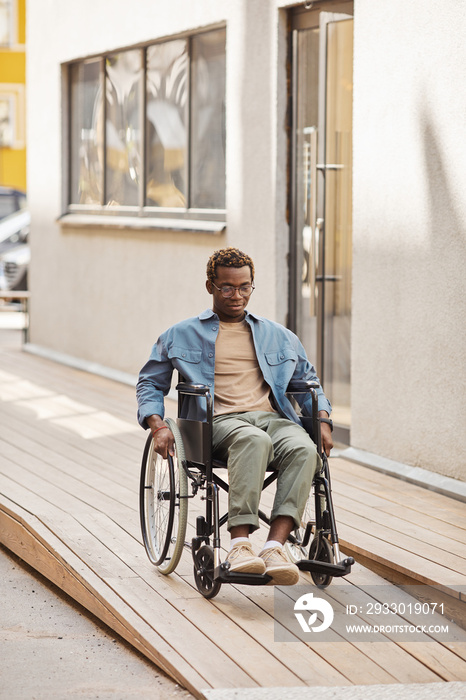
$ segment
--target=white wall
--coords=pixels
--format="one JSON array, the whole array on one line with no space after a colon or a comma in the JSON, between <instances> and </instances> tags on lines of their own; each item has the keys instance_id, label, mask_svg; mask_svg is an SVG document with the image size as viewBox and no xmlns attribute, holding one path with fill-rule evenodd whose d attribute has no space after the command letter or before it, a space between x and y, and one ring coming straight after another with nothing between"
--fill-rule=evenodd
<instances>
[{"instance_id":1,"label":"white wall","mask_svg":"<svg viewBox=\"0 0 466 700\"><path fill-rule=\"evenodd\" d=\"M466 253L466 50L466 15L462 0L439 4L436 0L391 1L356 0L355 15L354 124L354 240L352 354L352 445L378 454L459 478L466 479L466 416L465 391L466 307L465 303Z\"/></svg>"},{"instance_id":2,"label":"white wall","mask_svg":"<svg viewBox=\"0 0 466 700\"><path fill-rule=\"evenodd\" d=\"M277 98L277 78L283 88L286 77L286 20L268 0L226 2L199 0L195 3L178 0L139 0L136 9L123 0L111 4L85 0L64 3L60 0L36 0L28 3L28 191L32 215L31 318L31 342L134 374L139 370L158 334L175 321L198 313L211 304L204 287L206 259L218 248L233 244L249 253L256 262L256 291L250 306L257 312L284 322L287 308L287 270L286 177L285 90ZM198 234L178 232L64 228L56 220L62 212L62 125L61 64L70 60L225 22L227 29L227 233L222 235ZM43 33L53 16L56 31Z\"/></svg>"}]
</instances>

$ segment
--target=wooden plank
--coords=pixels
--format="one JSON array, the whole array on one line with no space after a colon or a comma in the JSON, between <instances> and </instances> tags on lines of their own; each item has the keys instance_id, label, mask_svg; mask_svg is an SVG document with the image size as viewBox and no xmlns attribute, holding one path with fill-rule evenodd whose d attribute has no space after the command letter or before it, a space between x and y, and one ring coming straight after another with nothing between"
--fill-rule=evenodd
<instances>
[{"instance_id":1,"label":"wooden plank","mask_svg":"<svg viewBox=\"0 0 466 700\"><path fill-rule=\"evenodd\" d=\"M126 430L143 433L137 424L135 409L128 411L129 397L126 391L116 393L113 400L109 400L107 393L86 391L87 386L83 384L81 392L76 390L76 384L65 387L51 380L47 371L42 371L42 377L47 376L47 383L43 380L38 382L23 378L17 374L3 373L0 377L0 397L24 409L31 411L37 416L47 416L52 419L71 414L107 413L113 417L115 421L122 421ZM132 399L134 402L134 390L132 390ZM108 391L112 390L109 385Z\"/></svg>"},{"instance_id":2,"label":"wooden plank","mask_svg":"<svg viewBox=\"0 0 466 700\"><path fill-rule=\"evenodd\" d=\"M464 642L454 640L456 624L451 629L451 641L446 641L438 637L435 632L430 633L430 637L437 641L430 643L426 652L423 643L399 643L412 654L422 659L424 663L433 669L446 680L463 680L466 673L466 646ZM405 610L404 619L411 624L417 624L416 616L411 611L409 604L412 600L412 596L408 593L414 589L410 586L405 589L393 586L387 581L368 569L356 565L353 569L351 577L351 584L364 588L370 586L371 594L377 601L383 604L388 601L397 603L405 602ZM447 611L446 616L433 615L434 623L450 624L451 618ZM460 639L464 638L464 630L459 629ZM434 598L438 592L434 590L429 592ZM464 601L462 605L464 615ZM430 656L427 661L427 652Z\"/></svg>"},{"instance_id":3,"label":"wooden plank","mask_svg":"<svg viewBox=\"0 0 466 700\"><path fill-rule=\"evenodd\" d=\"M449 625L449 642L440 641L441 637L434 632L423 633L423 641L411 642L397 641L397 632L393 635L388 631L383 634L387 639L394 638L392 643L355 642L355 646L387 669L396 669L397 681L405 683L432 682L441 679L449 681L466 679L466 664L465 660L466 648L466 632L453 623L446 617L435 613L430 616L432 625ZM349 603L356 605L361 612L353 617L354 624L374 624L374 616L362 612L368 609L368 604L378 601L382 603L399 604L404 603L404 611L402 615L391 613L387 622L390 628L396 625L419 625L419 618L414 611L418 600L407 591L397 588L374 574L356 565L351 579L343 582L338 581L327 589L326 593L333 601L334 610L343 609Z\"/></svg>"},{"instance_id":4,"label":"wooden plank","mask_svg":"<svg viewBox=\"0 0 466 700\"><path fill-rule=\"evenodd\" d=\"M358 530L375 533L376 537L389 542L403 550L413 552L420 557L439 564L460 574L459 579L463 577L466 585L466 546L461 548L461 543L454 542L455 553L450 552L451 540L434 532L430 533L426 542L426 531L413 525L409 528L398 529L399 525L397 520L367 505L358 515L353 509L353 502L341 495L338 499L338 512L340 520Z\"/></svg>"},{"instance_id":5,"label":"wooden plank","mask_svg":"<svg viewBox=\"0 0 466 700\"><path fill-rule=\"evenodd\" d=\"M409 577L427 585L437 585L446 593L459 599L464 588L464 580L458 573L421 558L410 552L402 550L388 542L386 542L364 532L360 532L340 521L339 528L339 536L342 549L346 552L355 556L362 555Z\"/></svg>"},{"instance_id":6,"label":"wooden plank","mask_svg":"<svg viewBox=\"0 0 466 700\"><path fill-rule=\"evenodd\" d=\"M80 507L85 508L89 505L118 519L131 519L134 515L134 509L114 499L108 494L103 493L86 484L70 476L65 475L55 468L31 456L27 456L27 468L21 465L20 460L26 458L18 450L14 450L13 459L8 459L4 453L0 457L0 471L7 479L11 473L11 480L19 484L24 483L28 485L28 489L41 496L50 503L60 503L64 508L67 503L72 507L76 502L76 498L79 494ZM9 451L3 445L4 451ZM10 469L14 464L14 470Z\"/></svg>"},{"instance_id":7,"label":"wooden plank","mask_svg":"<svg viewBox=\"0 0 466 700\"><path fill-rule=\"evenodd\" d=\"M32 424L28 429L27 435L18 436L17 429L18 421L10 416L6 418L2 416L0 432L5 448L9 450L11 454L16 450L46 463L69 474L74 474L75 478L94 483L107 493L110 485L115 489L115 496L120 496L124 502L130 502L131 498L130 489L134 489L134 485L139 477L139 465L134 462L128 462L123 458L115 459L112 465L102 461L95 453L95 447L91 444L86 452L72 446L61 438L56 439L56 433L51 435L45 430Z\"/></svg>"},{"instance_id":8,"label":"wooden plank","mask_svg":"<svg viewBox=\"0 0 466 700\"><path fill-rule=\"evenodd\" d=\"M65 395L77 402L81 402L85 405L89 405L96 410L107 411L138 428L136 418L136 409L135 388L97 375L88 374L73 368L64 366L56 362L25 353L15 352L10 354L2 348L2 368L10 374L10 380L26 379L35 385L47 390L50 394ZM166 400L167 410L173 407L173 412L176 413L176 403L170 400ZM0 373L0 386L2 376Z\"/></svg>"},{"instance_id":9,"label":"wooden plank","mask_svg":"<svg viewBox=\"0 0 466 700\"><path fill-rule=\"evenodd\" d=\"M139 542L141 538L137 506L137 498L134 492L129 500L130 505L114 500L108 494L94 489L92 484L85 484L71 477L67 479L63 474L56 476L55 469L35 458L28 456L24 460L28 468L24 467L17 463L9 461L2 455L0 459L0 473L4 473L4 478L17 484L26 483L29 489L33 489L35 494L41 494L45 500L51 503L59 503L63 507L68 507L70 512L89 512L92 508L110 515L120 522L125 523L132 537ZM10 482L8 489L9 495L14 487ZM21 452L17 461L21 462ZM16 451L15 456L19 456Z\"/></svg>"},{"instance_id":10,"label":"wooden plank","mask_svg":"<svg viewBox=\"0 0 466 700\"><path fill-rule=\"evenodd\" d=\"M409 509L424 513L429 513L433 517L449 523L454 522L457 528L466 529L466 517L464 503L413 484L339 458L335 458L331 460L332 472L341 483L354 484L356 479L361 492L367 491L383 497L395 503L400 504Z\"/></svg>"},{"instance_id":11,"label":"wooden plank","mask_svg":"<svg viewBox=\"0 0 466 700\"><path fill-rule=\"evenodd\" d=\"M2 367L10 372L13 377L18 377L18 371L24 377L40 386L60 395L65 394L74 400L90 404L98 410L106 410L136 426L136 411L135 388L98 375L94 375L56 362L20 351L16 349L9 350L2 347ZM166 398L166 407L167 415L176 416L176 402Z\"/></svg>"},{"instance_id":12,"label":"wooden plank","mask_svg":"<svg viewBox=\"0 0 466 700\"><path fill-rule=\"evenodd\" d=\"M189 599L189 614L198 627L213 638L228 640L227 651L252 673L262 687L348 684L347 680L334 668L315 654L305 652L300 644L295 645L297 649L290 654L283 653L287 650L285 644L280 644L280 652L275 646L280 643L275 642L270 629L265 630L261 625L259 612L246 597L233 591L231 586L227 586L226 591L211 604L197 596ZM186 607L186 602L175 598L174 605ZM241 622L246 618L253 623L249 627Z\"/></svg>"},{"instance_id":13,"label":"wooden plank","mask_svg":"<svg viewBox=\"0 0 466 700\"><path fill-rule=\"evenodd\" d=\"M35 454L37 449L43 449L42 454L47 454L46 462L60 466L63 459L74 468L80 468L84 465L88 468L109 476L120 485L127 485L129 477L136 477L139 473L144 443L144 439L135 440L134 454L127 456L120 451L118 445L114 447L114 452L110 451L101 441L91 440L85 440L69 432L46 424L39 424L28 422L27 435L24 429L24 421L11 413L8 415L2 414L2 424L7 429L3 439L7 442L27 452L33 449Z\"/></svg>"},{"instance_id":14,"label":"wooden plank","mask_svg":"<svg viewBox=\"0 0 466 700\"><path fill-rule=\"evenodd\" d=\"M81 416L67 416L67 425L59 424L53 420L38 420L34 424L31 419L31 411L20 402L10 404L10 413L6 418L20 441L25 433L25 425L28 425L28 432L35 427L43 432L43 438L37 437L38 441L43 443L48 435L51 442L59 442L68 447L70 454L80 454L82 460L86 459L90 460L98 458L103 462L125 474L123 463L139 464L142 447L144 443L144 434L136 425L125 430L135 436L133 448L123 445L119 439L122 433L112 435L112 439L105 439L105 436L92 435L93 431L98 430L96 421L94 425L96 413L86 416L86 424L79 422ZM87 432L88 439L84 439Z\"/></svg>"},{"instance_id":15,"label":"wooden plank","mask_svg":"<svg viewBox=\"0 0 466 700\"><path fill-rule=\"evenodd\" d=\"M390 640L390 635L382 634L379 636L387 638L385 642L379 643L353 641L352 645L363 654L368 657L382 668L389 672L396 678L397 682L408 683L434 682L439 680L437 674L409 654L397 643L396 639ZM350 601L356 603L362 609L366 601L372 600L368 594L363 590L351 585L336 585L327 589L326 594L331 598L334 611L343 614L346 604ZM371 624L372 620L362 612L352 618L353 624ZM293 592L283 589L283 594L294 600ZM349 643L341 640L335 643L341 648ZM333 635L338 638L336 631Z\"/></svg>"},{"instance_id":16,"label":"wooden plank","mask_svg":"<svg viewBox=\"0 0 466 700\"><path fill-rule=\"evenodd\" d=\"M409 530L410 534L415 534L421 539L425 539L425 534L429 531L429 541L432 541L432 535L443 537L441 547L450 547L450 551L463 555L466 550L466 530L456 527L455 522L446 522L433 517L428 513L416 511L389 501L386 497L381 497L366 490L363 492L354 484L343 483L336 477L331 479L336 511L344 497L353 503L351 511L365 513L367 505L379 514L382 519L386 514L395 527L401 532ZM463 546L456 548L457 543ZM387 519L380 522L388 523Z\"/></svg>"},{"instance_id":17,"label":"wooden plank","mask_svg":"<svg viewBox=\"0 0 466 700\"><path fill-rule=\"evenodd\" d=\"M134 447L123 449L116 437L102 446L96 439L86 440L68 428L58 426L49 420L32 420L27 410L16 402L8 402L6 405L8 409L4 422L11 430L11 440L15 440L21 445L24 438L28 437L61 453L82 463L87 459L90 464L94 464L97 459L126 476L129 465L138 468L144 442L144 433L137 427L130 426L134 439ZM24 425L28 425L27 436Z\"/></svg>"}]
</instances>

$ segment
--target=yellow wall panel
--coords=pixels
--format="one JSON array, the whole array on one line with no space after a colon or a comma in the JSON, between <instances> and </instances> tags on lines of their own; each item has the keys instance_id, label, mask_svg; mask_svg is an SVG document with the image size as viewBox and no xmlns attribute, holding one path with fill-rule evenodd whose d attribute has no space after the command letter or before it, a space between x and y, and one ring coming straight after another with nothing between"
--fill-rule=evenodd
<instances>
[{"instance_id":1,"label":"yellow wall panel","mask_svg":"<svg viewBox=\"0 0 466 700\"><path fill-rule=\"evenodd\" d=\"M11 52L4 50L0 52L0 83L12 82L13 83L25 83L25 68L26 58L24 52Z\"/></svg>"},{"instance_id":2,"label":"yellow wall panel","mask_svg":"<svg viewBox=\"0 0 466 700\"><path fill-rule=\"evenodd\" d=\"M26 39L25 34L25 26L26 22L25 18L26 12L26 0L18 0L17 3L18 30L18 44L25 44Z\"/></svg>"},{"instance_id":3,"label":"yellow wall panel","mask_svg":"<svg viewBox=\"0 0 466 700\"><path fill-rule=\"evenodd\" d=\"M0 185L14 187L26 192L26 149L21 150L5 148L0 148Z\"/></svg>"},{"instance_id":4,"label":"yellow wall panel","mask_svg":"<svg viewBox=\"0 0 466 700\"><path fill-rule=\"evenodd\" d=\"M17 22L16 31L13 37L13 44L12 49L0 48L0 94L3 99L12 99L14 106L14 132L11 147L0 147L0 185L12 186L26 191L26 151L24 147L25 143L25 112L24 95L26 72L25 68L26 58L25 51L14 50L25 46L26 0L15 0Z\"/></svg>"}]
</instances>

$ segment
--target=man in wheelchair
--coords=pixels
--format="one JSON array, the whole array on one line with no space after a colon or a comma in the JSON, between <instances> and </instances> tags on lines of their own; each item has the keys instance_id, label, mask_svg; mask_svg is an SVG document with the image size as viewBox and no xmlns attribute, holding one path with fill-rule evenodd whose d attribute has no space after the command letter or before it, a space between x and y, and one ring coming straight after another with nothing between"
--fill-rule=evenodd
<instances>
[{"instance_id":1,"label":"man in wheelchair","mask_svg":"<svg viewBox=\"0 0 466 700\"><path fill-rule=\"evenodd\" d=\"M142 427L152 431L155 451L165 459L174 453L174 436L164 421L164 397L170 389L173 370L178 370L186 381L211 387L213 398L212 446L216 456L227 461L229 482L228 521L231 543L227 558L232 572L268 574L275 585L292 585L299 581L299 568L285 556L283 546L293 529L299 528L314 474L321 462L315 445L304 428L286 393L290 380L318 381L314 368L307 359L305 351L297 336L281 325L246 311L254 286L254 264L249 256L232 247L214 252L208 261L206 287L213 300L212 308L195 317L176 324L164 332L153 347L150 358L141 371L137 387L138 419ZM261 552L255 555L248 536L259 527L259 504L266 468L271 464L279 471L268 536ZM321 429L322 448L328 456L332 447L330 404L319 385L316 391ZM300 400L302 415L311 415L311 398L308 393ZM202 420L202 410L198 404L197 415L189 417Z\"/></svg>"}]
</instances>

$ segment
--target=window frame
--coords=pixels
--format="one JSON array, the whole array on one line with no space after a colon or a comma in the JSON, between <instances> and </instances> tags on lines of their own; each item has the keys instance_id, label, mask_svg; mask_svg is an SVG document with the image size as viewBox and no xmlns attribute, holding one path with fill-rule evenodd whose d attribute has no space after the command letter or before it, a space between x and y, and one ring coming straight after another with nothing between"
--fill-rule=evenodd
<instances>
[{"instance_id":1,"label":"window frame","mask_svg":"<svg viewBox=\"0 0 466 700\"><path fill-rule=\"evenodd\" d=\"M190 206L192 167L192 89L193 76L192 55L193 38L209 33L222 30L226 32L226 24L222 23L199 31L180 34L136 45L113 49L106 52L88 56L62 64L63 101L64 105L62 122L63 138L62 160L63 168L62 215L58 218L62 224L74 227L92 226L119 227L180 229L187 231L204 231L214 233L222 232L226 224L226 208L218 208L202 209ZM180 38L187 42L188 60L188 93L187 156L185 166L187 177L186 207L159 207L145 204L147 186L147 51L151 46L163 44ZM108 57L127 51L141 51L140 105L141 155L142 159L138 200L138 205L115 205L111 207L104 203L106 196L107 151L106 146L106 92L107 86L106 61ZM72 202L72 121L71 117L72 101L72 67L89 61L99 61L102 96L103 123L102 144L104 159L101 176L102 200L101 204L81 204ZM225 174L225 192L226 196L226 172ZM225 36L225 56L226 54L226 34Z\"/></svg>"}]
</instances>

